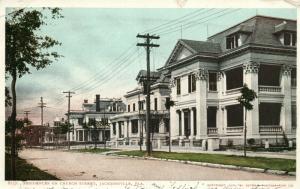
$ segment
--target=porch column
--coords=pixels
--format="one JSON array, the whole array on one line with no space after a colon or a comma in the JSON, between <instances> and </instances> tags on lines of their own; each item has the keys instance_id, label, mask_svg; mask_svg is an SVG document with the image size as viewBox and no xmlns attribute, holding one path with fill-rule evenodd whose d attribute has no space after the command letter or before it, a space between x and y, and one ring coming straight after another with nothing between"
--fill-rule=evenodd
<instances>
[{"instance_id":1,"label":"porch column","mask_svg":"<svg viewBox=\"0 0 300 189\"><path fill-rule=\"evenodd\" d=\"M217 125L218 133L219 135L223 135L224 133L224 125L223 121L224 117L223 119L223 113L222 108L223 107L219 106L217 108L217 114L216 112L217 116L216 114L217 121Z\"/></svg>"},{"instance_id":2,"label":"porch column","mask_svg":"<svg viewBox=\"0 0 300 189\"><path fill-rule=\"evenodd\" d=\"M249 88L253 90L258 94L259 91L258 86L258 79L259 63L251 61L249 61L243 65L244 79L244 83L246 83ZM252 138L253 136L254 138L259 136L259 108L258 99L256 98L253 102L252 100L253 108L251 111L247 111L247 136ZM246 112L244 109L244 116Z\"/></svg>"},{"instance_id":3,"label":"porch column","mask_svg":"<svg viewBox=\"0 0 300 189\"><path fill-rule=\"evenodd\" d=\"M225 86L224 83L225 77L225 73L221 72L218 72L217 75L217 84L218 98L222 98L220 97L224 94L223 91L227 90L223 87Z\"/></svg>"},{"instance_id":4,"label":"porch column","mask_svg":"<svg viewBox=\"0 0 300 189\"><path fill-rule=\"evenodd\" d=\"M85 141L85 130L86 129L82 130L83 134L83 141Z\"/></svg>"},{"instance_id":5,"label":"porch column","mask_svg":"<svg viewBox=\"0 0 300 189\"><path fill-rule=\"evenodd\" d=\"M283 65L282 67L282 71L281 84L282 92L284 95L283 102L281 110L282 113L281 114L280 123L282 126L285 133L285 134L290 135L292 130L292 126L291 121L292 117L291 104L291 73L292 67L288 65Z\"/></svg>"},{"instance_id":6,"label":"porch column","mask_svg":"<svg viewBox=\"0 0 300 189\"><path fill-rule=\"evenodd\" d=\"M181 136L180 136L182 139L185 138L185 132L184 127L185 129L184 118L184 112L182 108L181 113Z\"/></svg>"},{"instance_id":7,"label":"porch column","mask_svg":"<svg viewBox=\"0 0 300 189\"><path fill-rule=\"evenodd\" d=\"M171 139L175 139L178 135L179 137L179 116L177 110L176 111L175 106L171 106L173 107L170 107L170 121L169 130L171 135ZM176 89L176 83L174 78L171 78L169 82L169 87L171 90L170 99L175 100L175 102L177 98Z\"/></svg>"},{"instance_id":8,"label":"porch column","mask_svg":"<svg viewBox=\"0 0 300 189\"><path fill-rule=\"evenodd\" d=\"M197 133L196 138L198 139L202 139L207 137L207 102L206 104L207 96L207 83L208 71L204 69L199 69L199 70L196 74L197 83L196 84L196 105L197 113Z\"/></svg>"},{"instance_id":9,"label":"porch column","mask_svg":"<svg viewBox=\"0 0 300 189\"><path fill-rule=\"evenodd\" d=\"M193 139L194 137L194 108L190 108L190 130L191 128L190 135L190 139Z\"/></svg>"},{"instance_id":10,"label":"porch column","mask_svg":"<svg viewBox=\"0 0 300 189\"><path fill-rule=\"evenodd\" d=\"M120 122L116 122L116 141L119 137L120 134L119 131L120 133L119 128Z\"/></svg>"}]
</instances>

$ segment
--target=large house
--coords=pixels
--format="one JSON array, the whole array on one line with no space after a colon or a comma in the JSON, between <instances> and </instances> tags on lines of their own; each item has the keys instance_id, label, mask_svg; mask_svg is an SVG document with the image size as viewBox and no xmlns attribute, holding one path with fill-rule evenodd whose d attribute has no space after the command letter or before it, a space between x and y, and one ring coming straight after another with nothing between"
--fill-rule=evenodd
<instances>
[{"instance_id":1,"label":"large house","mask_svg":"<svg viewBox=\"0 0 300 189\"><path fill-rule=\"evenodd\" d=\"M70 141L81 142L102 142L110 140L110 120L109 122L110 117L125 111L125 106L121 99L111 98L100 98L100 95L96 95L95 101L90 104L86 98L82 105L82 110L71 110L69 115L70 117L70 124L73 125L73 129L70 130L69 138L70 135Z\"/></svg>"},{"instance_id":2,"label":"large house","mask_svg":"<svg viewBox=\"0 0 300 189\"><path fill-rule=\"evenodd\" d=\"M121 114L110 117L111 126L111 139L110 143L114 146L123 145L137 146L137 145L141 144L145 145L146 139L146 126L145 122L146 118L146 96L144 90L144 83L146 76L146 70L141 70L138 74L136 79L139 85L134 89L130 91L124 96L126 100L125 100L127 111ZM162 72L151 72L150 76L152 83L151 82L150 105L150 115L151 113L150 122L150 129L152 145L157 148L166 143L168 135L169 129L169 112L165 106L166 101L169 99L170 91L168 87L169 81Z\"/></svg>"},{"instance_id":3,"label":"large house","mask_svg":"<svg viewBox=\"0 0 300 189\"><path fill-rule=\"evenodd\" d=\"M284 138L295 139L296 135L296 39L297 32L295 20L277 18L262 16L256 16L209 37L206 41L200 41L179 39L166 63L159 71L167 71L170 79L171 99L175 102L175 106L171 107L170 112L171 138L181 145L190 145L209 140L222 144L242 144L245 116L247 116L247 138L253 138L256 143L262 143L267 140L272 144ZM245 112L242 106L238 103L237 98L241 95L240 90L244 83L256 92L258 97L253 103L253 110Z\"/></svg>"}]
</instances>

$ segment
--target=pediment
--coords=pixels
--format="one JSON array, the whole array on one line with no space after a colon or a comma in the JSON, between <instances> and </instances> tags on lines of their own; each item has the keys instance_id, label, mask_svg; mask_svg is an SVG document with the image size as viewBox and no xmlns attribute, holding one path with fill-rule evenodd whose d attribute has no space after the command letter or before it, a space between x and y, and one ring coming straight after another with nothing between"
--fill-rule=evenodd
<instances>
[{"instance_id":1,"label":"pediment","mask_svg":"<svg viewBox=\"0 0 300 189\"><path fill-rule=\"evenodd\" d=\"M181 46L179 50L178 49L178 53L176 53L175 58L176 61L180 60L192 55L193 54L190 50L185 47Z\"/></svg>"}]
</instances>

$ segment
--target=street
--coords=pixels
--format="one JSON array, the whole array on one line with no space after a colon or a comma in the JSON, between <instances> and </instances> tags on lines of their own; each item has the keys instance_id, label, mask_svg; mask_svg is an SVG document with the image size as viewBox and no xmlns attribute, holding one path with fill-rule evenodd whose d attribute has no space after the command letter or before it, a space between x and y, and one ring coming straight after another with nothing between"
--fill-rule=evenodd
<instances>
[{"instance_id":1,"label":"street","mask_svg":"<svg viewBox=\"0 0 300 189\"><path fill-rule=\"evenodd\" d=\"M137 159L122 157L109 156L98 154L72 152L62 151L30 149L26 149L20 152L19 156L24 159L33 164L42 170L54 175L63 180L184 180L188 181L197 180L295 180L295 177L268 174L225 169L205 167L193 165L189 165L175 162L168 162L162 161Z\"/></svg>"}]
</instances>

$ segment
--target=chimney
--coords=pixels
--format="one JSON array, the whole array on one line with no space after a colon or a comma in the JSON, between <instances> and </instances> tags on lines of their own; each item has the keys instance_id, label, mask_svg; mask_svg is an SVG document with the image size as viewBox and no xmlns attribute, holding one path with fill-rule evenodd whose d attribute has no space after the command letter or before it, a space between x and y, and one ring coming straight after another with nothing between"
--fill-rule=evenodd
<instances>
[{"instance_id":1,"label":"chimney","mask_svg":"<svg viewBox=\"0 0 300 189\"><path fill-rule=\"evenodd\" d=\"M84 99L84 103L88 103L88 99Z\"/></svg>"},{"instance_id":2,"label":"chimney","mask_svg":"<svg viewBox=\"0 0 300 189\"><path fill-rule=\"evenodd\" d=\"M100 96L98 93L96 96L96 112L100 112Z\"/></svg>"}]
</instances>

